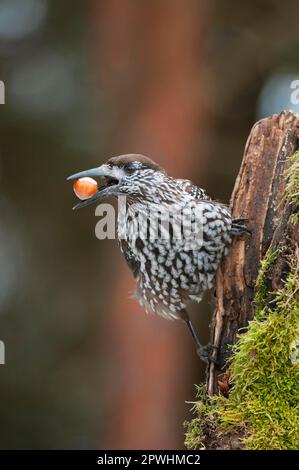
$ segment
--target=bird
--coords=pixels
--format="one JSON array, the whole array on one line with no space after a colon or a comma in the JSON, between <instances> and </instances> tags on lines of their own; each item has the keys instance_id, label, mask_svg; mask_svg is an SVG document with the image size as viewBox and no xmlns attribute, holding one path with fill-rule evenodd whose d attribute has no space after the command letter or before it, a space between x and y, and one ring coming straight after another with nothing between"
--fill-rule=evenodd
<instances>
[{"instance_id":1,"label":"bird","mask_svg":"<svg viewBox=\"0 0 299 470\"><path fill-rule=\"evenodd\" d=\"M186 179L177 179L170 176L167 171L148 157L140 154L127 154L109 158L107 162L98 167L77 173L67 178L71 181L86 177L101 178L104 182L91 197L80 202L73 209L79 209L109 197L124 198L126 211L122 217L118 217L117 238L120 249L136 280L136 289L134 295L146 312L156 314L168 320L184 320L192 336L198 356L206 363L216 362L213 345L202 346L188 313L188 308L191 302L200 302L205 291L212 289L216 273L221 261L227 254L233 238L247 232L246 219L233 219L229 206L212 199L206 191ZM154 217L155 232L153 237L150 223ZM136 224L136 213L141 219L141 224ZM182 220L189 230L182 230Z\"/></svg>"}]
</instances>

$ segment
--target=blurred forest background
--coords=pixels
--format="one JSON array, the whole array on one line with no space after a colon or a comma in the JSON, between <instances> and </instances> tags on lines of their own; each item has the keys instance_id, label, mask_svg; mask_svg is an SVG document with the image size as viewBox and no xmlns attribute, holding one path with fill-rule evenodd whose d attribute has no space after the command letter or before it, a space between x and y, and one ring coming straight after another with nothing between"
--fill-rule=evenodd
<instances>
[{"instance_id":1,"label":"blurred forest background","mask_svg":"<svg viewBox=\"0 0 299 470\"><path fill-rule=\"evenodd\" d=\"M5 82L6 104L0 106L0 337L6 348L6 365L0 365L0 449L174 448L183 448L183 422L189 415L190 404L185 401L194 399L194 384L202 379L203 371L195 354L192 342L184 325L145 315L129 295L134 286L133 279L113 241L97 241L94 232L96 221L94 207L75 213L71 210L75 200L71 187L64 181L69 174L101 164L110 156L125 153L144 153L161 163L173 176L189 178L206 189L217 199L228 202L240 164L245 143L251 127L256 120L284 109L298 110L298 106L290 101L292 80L299 80L299 41L298 28L299 6L298 1L254 0L248 2L217 0L210 1L198 0L0 0L0 79ZM211 307L208 301L192 309L201 340L207 341Z\"/></svg>"}]
</instances>

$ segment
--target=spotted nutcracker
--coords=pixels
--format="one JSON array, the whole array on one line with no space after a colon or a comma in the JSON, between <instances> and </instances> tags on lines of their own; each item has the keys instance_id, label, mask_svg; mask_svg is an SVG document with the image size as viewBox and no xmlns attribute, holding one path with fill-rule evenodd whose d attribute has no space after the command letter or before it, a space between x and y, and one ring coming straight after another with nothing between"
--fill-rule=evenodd
<instances>
[{"instance_id":1,"label":"spotted nutcracker","mask_svg":"<svg viewBox=\"0 0 299 470\"><path fill-rule=\"evenodd\" d=\"M134 154L112 157L100 167L74 174L67 179L74 180L85 177L102 177L105 182L92 197L77 204L73 209L82 208L107 196L125 197L125 206L128 211L124 217L118 219L118 241L123 254L136 279L137 285L135 296L146 311L154 313L168 319L181 319L185 321L192 335L199 357L206 362L211 359L211 346L202 346L199 341L187 312L187 306L192 301L200 301L205 290L212 288L216 271L223 256L226 255L233 236L237 236L247 231L244 219L232 219L229 207L212 200L205 190L196 186L189 180L175 179L168 175L166 171L146 156ZM158 236L151 237L150 229L146 222L145 236L141 236L132 222L136 211L148 217L153 207L163 216L168 215L168 236L161 236L163 223L158 224ZM189 212L189 220L193 237L182 235L182 230L174 234L174 214L182 213L186 208L191 208ZM131 219L131 223L123 236L123 224ZM201 231L192 231L196 222Z\"/></svg>"}]
</instances>

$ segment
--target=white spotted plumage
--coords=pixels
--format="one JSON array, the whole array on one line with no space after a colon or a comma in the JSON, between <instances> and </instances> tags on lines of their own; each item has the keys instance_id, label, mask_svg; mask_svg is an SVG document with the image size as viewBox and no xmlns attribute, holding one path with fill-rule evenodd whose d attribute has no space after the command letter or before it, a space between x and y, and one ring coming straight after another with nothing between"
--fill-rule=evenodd
<instances>
[{"instance_id":1,"label":"white spotted plumage","mask_svg":"<svg viewBox=\"0 0 299 470\"><path fill-rule=\"evenodd\" d=\"M138 267L135 274L137 285L135 296L147 312L152 312L169 319L181 318L186 310L188 303L195 300L199 301L202 297L202 293L213 286L214 276L221 260L232 240L232 220L230 212L226 206L212 200L203 189L197 187L187 180L176 180L165 173L155 169L147 168L136 175L132 175L123 189L123 193L129 195L127 209L130 214L130 208L134 203L134 210L147 214L152 204L158 206L161 213L166 214L174 209L178 211L185 207L195 205L201 215L201 220L195 220L191 210L192 226L197 222L202 226L202 239L199 244L198 239L187 240L183 237L172 239L159 238L152 240L145 237L141 240L136 234L133 229L128 231L127 238L119 240L120 247L128 262Z\"/></svg>"}]
</instances>

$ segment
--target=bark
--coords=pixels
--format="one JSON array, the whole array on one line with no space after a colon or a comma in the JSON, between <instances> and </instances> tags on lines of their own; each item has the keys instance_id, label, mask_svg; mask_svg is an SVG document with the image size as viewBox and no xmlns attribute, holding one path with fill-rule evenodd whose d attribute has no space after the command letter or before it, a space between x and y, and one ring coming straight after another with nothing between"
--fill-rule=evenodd
<instances>
[{"instance_id":1,"label":"bark","mask_svg":"<svg viewBox=\"0 0 299 470\"><path fill-rule=\"evenodd\" d=\"M220 392L224 394L228 393L228 373L225 365L240 328L245 328L254 315L253 300L255 293L255 285L261 262L270 245L275 249L279 244L284 247L268 276L269 292L277 290L280 286L287 270L287 255L292 253L295 248L298 237L298 227L290 223L290 213L296 209L283 199L286 187L286 171L290 163L289 157L298 149L299 117L290 112L284 112L259 121L254 125L247 142L242 163L231 198L232 217L249 219L247 225L252 234L233 241L229 254L223 261L218 271L216 281L216 303L212 324L212 341L219 349L217 365L213 363L209 366L207 374L207 390L210 395Z\"/></svg>"}]
</instances>

